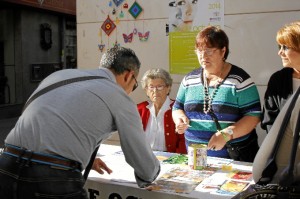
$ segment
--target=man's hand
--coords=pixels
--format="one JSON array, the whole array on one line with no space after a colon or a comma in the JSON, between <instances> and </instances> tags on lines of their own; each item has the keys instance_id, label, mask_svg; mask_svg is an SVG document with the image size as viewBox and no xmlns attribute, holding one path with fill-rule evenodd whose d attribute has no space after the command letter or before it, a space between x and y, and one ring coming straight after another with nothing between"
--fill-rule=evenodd
<instances>
[{"instance_id":1,"label":"man's hand","mask_svg":"<svg viewBox=\"0 0 300 199\"><path fill-rule=\"evenodd\" d=\"M105 170L108 174L112 173L112 171L100 158L95 158L94 162L93 163L92 169L96 171L101 174L105 174L104 173Z\"/></svg>"},{"instance_id":2,"label":"man's hand","mask_svg":"<svg viewBox=\"0 0 300 199\"><path fill-rule=\"evenodd\" d=\"M153 191L158 190L158 188L157 184L153 182L154 183L149 184L143 188L149 191Z\"/></svg>"}]
</instances>

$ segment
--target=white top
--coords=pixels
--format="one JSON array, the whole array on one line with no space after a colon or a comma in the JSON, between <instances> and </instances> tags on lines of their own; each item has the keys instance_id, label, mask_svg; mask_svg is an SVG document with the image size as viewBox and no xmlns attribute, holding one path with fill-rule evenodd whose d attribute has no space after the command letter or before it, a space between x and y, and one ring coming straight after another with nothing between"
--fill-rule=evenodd
<instances>
[{"instance_id":1,"label":"white top","mask_svg":"<svg viewBox=\"0 0 300 199\"><path fill-rule=\"evenodd\" d=\"M293 78L293 92L294 94L300 85L300 79L296 78Z\"/></svg>"},{"instance_id":2,"label":"white top","mask_svg":"<svg viewBox=\"0 0 300 199\"><path fill-rule=\"evenodd\" d=\"M157 117L155 114L155 108L152 102L150 101L149 100L149 105L146 107L149 109L150 113L149 120L145 131L146 133L146 138L153 150L162 151L167 151L166 145L165 142L164 123L164 115L166 111L170 109L170 107L171 101L169 97L167 97L163 105L159 111Z\"/></svg>"}]
</instances>

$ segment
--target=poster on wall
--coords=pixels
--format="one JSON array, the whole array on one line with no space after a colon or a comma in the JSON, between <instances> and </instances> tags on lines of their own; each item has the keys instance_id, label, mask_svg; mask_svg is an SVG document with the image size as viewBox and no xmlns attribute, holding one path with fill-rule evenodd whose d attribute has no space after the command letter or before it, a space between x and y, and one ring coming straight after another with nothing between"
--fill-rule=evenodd
<instances>
[{"instance_id":1,"label":"poster on wall","mask_svg":"<svg viewBox=\"0 0 300 199\"><path fill-rule=\"evenodd\" d=\"M171 74L186 74L199 67L199 63L196 56L194 52L195 38L198 32L205 28L206 26L211 25L218 26L223 29L224 27L224 0L171 0L169 3L169 62L170 70L169 70Z\"/></svg>"}]
</instances>

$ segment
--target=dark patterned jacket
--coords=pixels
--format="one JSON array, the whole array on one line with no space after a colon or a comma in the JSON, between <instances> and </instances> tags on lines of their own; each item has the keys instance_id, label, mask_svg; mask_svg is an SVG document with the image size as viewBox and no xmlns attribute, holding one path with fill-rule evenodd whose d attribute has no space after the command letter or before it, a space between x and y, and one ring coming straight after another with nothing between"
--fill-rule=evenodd
<instances>
[{"instance_id":1,"label":"dark patterned jacket","mask_svg":"<svg viewBox=\"0 0 300 199\"><path fill-rule=\"evenodd\" d=\"M293 80L292 76L293 72L293 68L288 68L286 67L276 72L270 77L267 88L264 98L263 111L261 122L261 128L269 132L273 124L281 109L286 102L288 98L292 95L293 91Z\"/></svg>"}]
</instances>

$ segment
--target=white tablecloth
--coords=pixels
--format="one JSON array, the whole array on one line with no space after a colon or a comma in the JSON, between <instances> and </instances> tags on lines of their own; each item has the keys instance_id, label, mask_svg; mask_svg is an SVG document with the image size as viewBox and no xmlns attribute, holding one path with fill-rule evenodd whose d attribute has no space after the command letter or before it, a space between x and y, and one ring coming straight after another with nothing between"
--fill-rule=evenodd
<instances>
[{"instance_id":1,"label":"white tablecloth","mask_svg":"<svg viewBox=\"0 0 300 199\"><path fill-rule=\"evenodd\" d=\"M91 170L87 181L85 187L88 193L90 199L162 199L185 199L189 198L216 199L221 199L232 198L232 193L225 192L219 187L224 187L226 182L232 181L236 181L236 178L232 180L232 176L238 171L247 173L252 172L252 165L244 162L236 162L228 159L212 158L208 158L208 163L216 165L220 167L216 172L203 180L194 190L188 193L179 193L173 190L148 191L144 189L139 188L135 182L133 169L126 163L122 152L120 146L108 145L102 144L97 154L113 171L112 175L107 174L101 175L96 172ZM158 179L171 170L178 167L181 168L181 165L171 164L166 164L162 162L161 167L161 171ZM171 156L177 154L155 152L158 158ZM252 176L246 180L238 180L238 184L246 184L253 183ZM232 168L231 172L223 169L228 167L228 166Z\"/></svg>"}]
</instances>

